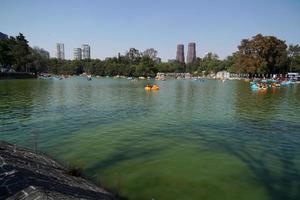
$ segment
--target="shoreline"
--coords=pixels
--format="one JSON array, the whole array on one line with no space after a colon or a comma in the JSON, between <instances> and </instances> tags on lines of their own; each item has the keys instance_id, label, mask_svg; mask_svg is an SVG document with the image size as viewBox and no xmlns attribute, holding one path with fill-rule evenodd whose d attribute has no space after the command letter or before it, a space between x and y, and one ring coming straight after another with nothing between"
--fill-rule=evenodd
<instances>
[{"instance_id":1,"label":"shoreline","mask_svg":"<svg viewBox=\"0 0 300 200\"><path fill-rule=\"evenodd\" d=\"M12 72L6 73L0 72L0 80L15 79L33 79L39 77L33 73L23 72Z\"/></svg>"},{"instance_id":2,"label":"shoreline","mask_svg":"<svg viewBox=\"0 0 300 200\"><path fill-rule=\"evenodd\" d=\"M69 170L48 156L42 153L36 153L29 149L18 147L12 144L0 140L0 199L23 199L27 200L32 199L42 199L46 198L53 199L89 199L116 200L121 199L105 189L95 185L95 184L81 176L75 176L70 172L72 169Z\"/></svg>"}]
</instances>

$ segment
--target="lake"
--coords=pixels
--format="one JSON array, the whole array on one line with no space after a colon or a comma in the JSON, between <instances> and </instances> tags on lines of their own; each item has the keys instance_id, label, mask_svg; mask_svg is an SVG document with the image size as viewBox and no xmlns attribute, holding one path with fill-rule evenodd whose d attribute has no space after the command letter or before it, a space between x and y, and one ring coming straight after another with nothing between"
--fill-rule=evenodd
<instances>
[{"instance_id":1,"label":"lake","mask_svg":"<svg viewBox=\"0 0 300 200\"><path fill-rule=\"evenodd\" d=\"M251 91L249 84L243 81L227 81L207 80L203 81L185 80L151 81L159 85L160 91L147 92L143 89L147 81L134 82L126 79L94 78L91 82L78 76L62 80L0 80L0 139L26 147L44 152L66 165L74 165L82 167L85 175L95 182L113 190L130 199L136 200L145 199L154 200L197 199L261 199L300 199L300 84L295 84L262 92Z\"/></svg>"}]
</instances>

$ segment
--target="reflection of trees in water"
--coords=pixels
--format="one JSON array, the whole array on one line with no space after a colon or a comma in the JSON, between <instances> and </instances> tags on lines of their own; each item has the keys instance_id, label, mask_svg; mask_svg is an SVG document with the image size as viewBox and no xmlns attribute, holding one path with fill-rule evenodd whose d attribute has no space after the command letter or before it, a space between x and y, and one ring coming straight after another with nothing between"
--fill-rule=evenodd
<instances>
[{"instance_id":1,"label":"reflection of trees in water","mask_svg":"<svg viewBox=\"0 0 300 200\"><path fill-rule=\"evenodd\" d=\"M257 181L264 186L270 197L270 199L276 199L280 200L285 199L300 199L300 177L299 166L297 166L297 158L299 164L299 159L300 149L298 141L300 140L300 136L296 132L300 127L299 125L285 123L284 127L275 122L271 126L278 130L271 133L264 131L259 132L259 128L255 129L249 128L249 124L246 122L238 122L234 124L227 124L215 123L213 129L210 125L197 123L199 124L182 125L186 127L191 127L191 130L186 130L185 134L178 133L181 142L191 143L191 138L195 138L194 136L198 136L199 140L197 141L193 140L193 142L197 142L202 146L207 146L215 151L232 155L244 163L251 171L254 174ZM282 132L289 126L296 128L289 132ZM169 129L169 132L176 133L177 126L173 131ZM164 137L168 137L168 135L160 135ZM174 135L170 137L174 138Z\"/></svg>"},{"instance_id":2,"label":"reflection of trees in water","mask_svg":"<svg viewBox=\"0 0 300 200\"><path fill-rule=\"evenodd\" d=\"M45 100L43 95L40 95L40 91L47 91L50 85L49 84L45 84L41 81L33 80L11 80L4 83L0 85L0 89L1 97L0 102L1 106L0 107L1 121L0 132L3 132L4 134L5 140L18 144L32 148L37 147L37 141L35 138L33 143L31 132L35 130L34 125L33 119L40 113L36 111L36 106L42 106ZM7 139L5 136L7 134Z\"/></svg>"},{"instance_id":3,"label":"reflection of trees in water","mask_svg":"<svg viewBox=\"0 0 300 200\"><path fill-rule=\"evenodd\" d=\"M98 172L110 169L123 163L129 162L137 159L142 162L143 161L148 161L158 155L165 150L164 146L152 145L140 145L139 143L141 142L139 138L136 140L132 140L132 138L122 139L122 145L115 146L113 153L95 164L83 170L87 171L87 175L91 177L98 182L99 185L105 186L107 183L99 176ZM114 186L110 184L109 188L121 195L121 190L127 186L122 184L122 182L125 181L120 172L116 174L112 175L111 174L109 178L116 182ZM145 139L148 137L143 135L142 137ZM153 136L148 135L152 138Z\"/></svg>"},{"instance_id":4,"label":"reflection of trees in water","mask_svg":"<svg viewBox=\"0 0 300 200\"><path fill-rule=\"evenodd\" d=\"M209 140L210 134L202 134L203 143L221 151L233 155L246 164L256 177L259 182L263 184L272 199L300 199L300 177L299 166L296 165L297 156L300 152L300 147L298 142L300 138L296 130L300 130L300 125L288 120L289 116L286 116L287 120L283 120L275 117L281 114L288 114L282 108L278 109L285 100L292 96L287 89L274 94L268 93L264 94L250 93L245 90L245 85L241 84L237 86L237 93L244 93L236 97L236 104L235 121L231 125L221 124L216 124L219 130L217 136L221 138L217 140ZM205 124L199 125L199 129L205 127ZM279 173L275 169L280 169Z\"/></svg>"},{"instance_id":5,"label":"reflection of trees in water","mask_svg":"<svg viewBox=\"0 0 300 200\"><path fill-rule=\"evenodd\" d=\"M300 177L299 166L296 164L299 160L300 148L299 144L300 136L296 131L300 129L300 125L290 121L282 121L271 117L279 111L272 108L281 103L282 97L289 96L288 92L284 91L275 96L252 96L255 95L266 95L264 94L253 94L252 91L247 92L246 85L236 83L236 93L239 93L234 100L235 104L235 116L232 121L225 123L218 121L211 124L204 124L208 121L202 121L198 119L184 120L174 126L170 126L154 128L153 133L164 133L162 134L152 134L142 135L143 139L157 141L163 138L167 140L169 136L172 140L177 137L181 142L188 144L194 142L199 143L200 147L204 145L218 152L232 155L247 166L253 174L258 182L265 188L269 195L270 199L280 200L283 199L300 199ZM163 148L152 146L146 148L142 145L137 147L135 143L139 141L130 139L125 146L119 146L112 155L87 170L94 174L97 170L106 169L134 159L141 159L154 158L167 148L168 144L164 145ZM176 85L175 105L185 105L185 99L188 94L180 92L185 88L180 84ZM190 91L193 86L188 85L187 91ZM190 94L192 99L194 94ZM184 108L174 108L180 110ZM184 130L184 133L179 130ZM258 118L263 120L257 120ZM269 105L269 107L264 106Z\"/></svg>"},{"instance_id":6,"label":"reflection of trees in water","mask_svg":"<svg viewBox=\"0 0 300 200\"><path fill-rule=\"evenodd\" d=\"M217 131L219 139L211 138L211 134L202 133L196 130L207 129L209 133L210 126L205 128L206 124L198 125L194 132L202 137L201 142L213 148L233 155L246 164L256 177L259 182L263 184L272 199L300 199L300 177L299 166L295 166L299 158L300 150L300 146L298 142L300 137L296 130L300 130L300 125L288 120L289 119L288 112L285 112L283 105L291 98L295 98L288 88L281 88L275 92L267 91L267 93L262 93L250 91L248 83L240 84L236 84L236 92L235 105L235 121L231 124L221 124L217 122L213 131ZM286 115L286 120L281 120L283 117L279 115ZM275 171L280 168L280 171Z\"/></svg>"},{"instance_id":7,"label":"reflection of trees in water","mask_svg":"<svg viewBox=\"0 0 300 200\"><path fill-rule=\"evenodd\" d=\"M246 118L250 120L254 120L258 119L267 121L268 120L272 120L276 114L280 114L279 111L282 112L282 110L278 109L283 104L290 98L291 92L290 88L286 87L271 89L264 91L252 91L250 88L249 83L242 82L240 81L236 86L236 93L237 93L235 101L235 113L237 119Z\"/></svg>"}]
</instances>

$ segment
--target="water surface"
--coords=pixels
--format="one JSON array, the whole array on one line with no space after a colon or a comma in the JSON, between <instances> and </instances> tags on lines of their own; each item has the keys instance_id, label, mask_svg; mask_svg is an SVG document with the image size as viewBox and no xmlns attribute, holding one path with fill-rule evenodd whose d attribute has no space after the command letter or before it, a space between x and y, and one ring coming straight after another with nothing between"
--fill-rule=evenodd
<instances>
[{"instance_id":1,"label":"water surface","mask_svg":"<svg viewBox=\"0 0 300 200\"><path fill-rule=\"evenodd\" d=\"M122 79L99 78L88 81L83 78L75 77L58 81L36 80L8 80L0 81L0 139L45 152L67 165L79 165L84 169L84 173L94 181L118 192L129 199L225 199L300 199L300 85L287 86L261 93L251 91L248 83L241 81L228 81L224 82L209 80L204 82L189 80L173 80L156 82L161 88L156 92L146 92L143 88L147 81L134 82Z\"/></svg>"}]
</instances>

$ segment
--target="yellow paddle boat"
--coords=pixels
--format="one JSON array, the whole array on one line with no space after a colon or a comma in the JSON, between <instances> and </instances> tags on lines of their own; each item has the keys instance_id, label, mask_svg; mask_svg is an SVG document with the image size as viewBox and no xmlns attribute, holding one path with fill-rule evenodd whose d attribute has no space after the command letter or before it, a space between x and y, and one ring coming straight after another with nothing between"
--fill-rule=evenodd
<instances>
[{"instance_id":1,"label":"yellow paddle boat","mask_svg":"<svg viewBox=\"0 0 300 200\"><path fill-rule=\"evenodd\" d=\"M153 85L151 89L152 90L159 90L159 87L157 85Z\"/></svg>"},{"instance_id":2,"label":"yellow paddle boat","mask_svg":"<svg viewBox=\"0 0 300 200\"><path fill-rule=\"evenodd\" d=\"M154 90L159 90L159 87L156 85L151 85L147 84L145 87L146 92L147 91Z\"/></svg>"}]
</instances>

